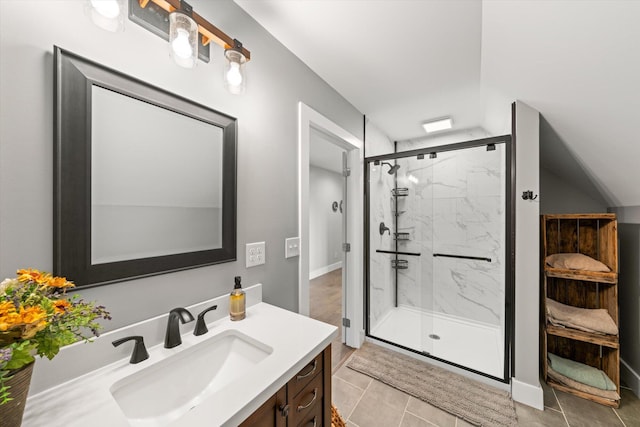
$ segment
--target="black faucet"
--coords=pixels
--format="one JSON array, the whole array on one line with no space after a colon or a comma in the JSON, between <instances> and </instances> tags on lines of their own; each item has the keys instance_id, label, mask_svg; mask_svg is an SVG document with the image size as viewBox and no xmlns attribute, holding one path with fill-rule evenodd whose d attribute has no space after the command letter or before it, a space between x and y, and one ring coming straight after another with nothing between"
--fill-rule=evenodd
<instances>
[{"instance_id":1,"label":"black faucet","mask_svg":"<svg viewBox=\"0 0 640 427\"><path fill-rule=\"evenodd\" d=\"M214 305L202 311L197 317L197 320L196 325L194 329L194 335L199 336L207 333L208 329L204 320L204 318L205 314L209 312L217 309L217 305Z\"/></svg>"},{"instance_id":2,"label":"black faucet","mask_svg":"<svg viewBox=\"0 0 640 427\"><path fill-rule=\"evenodd\" d=\"M134 340L135 344L133 352L130 359L130 364L136 364L145 360L148 359L149 355L146 349L143 338L142 336L129 336L113 341L112 344L115 348L116 347L127 341Z\"/></svg>"},{"instance_id":3,"label":"black faucet","mask_svg":"<svg viewBox=\"0 0 640 427\"><path fill-rule=\"evenodd\" d=\"M178 321L183 324L194 320L193 315L187 310L181 307L172 309L169 313L164 346L166 348L174 348L182 343Z\"/></svg>"}]
</instances>

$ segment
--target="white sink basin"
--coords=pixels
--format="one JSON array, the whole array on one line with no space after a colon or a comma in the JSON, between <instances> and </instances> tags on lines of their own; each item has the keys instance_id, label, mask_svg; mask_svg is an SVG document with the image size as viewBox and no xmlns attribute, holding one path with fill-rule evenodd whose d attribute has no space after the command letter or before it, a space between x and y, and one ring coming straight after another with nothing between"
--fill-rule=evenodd
<instances>
[{"instance_id":1,"label":"white sink basin","mask_svg":"<svg viewBox=\"0 0 640 427\"><path fill-rule=\"evenodd\" d=\"M128 419L131 425L139 427L156 426L164 426L177 419L196 406L211 394L221 389L241 376L249 374L248 370L272 353L272 348L240 332L233 330L227 330L187 349L181 351L118 381L109 390Z\"/></svg>"}]
</instances>

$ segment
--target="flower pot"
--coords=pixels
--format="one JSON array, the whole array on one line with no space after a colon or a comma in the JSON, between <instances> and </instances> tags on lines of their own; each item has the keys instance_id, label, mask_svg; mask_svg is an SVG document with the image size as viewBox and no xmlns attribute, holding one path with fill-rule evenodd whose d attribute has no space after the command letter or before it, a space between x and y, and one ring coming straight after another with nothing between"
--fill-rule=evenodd
<instances>
[{"instance_id":1,"label":"flower pot","mask_svg":"<svg viewBox=\"0 0 640 427\"><path fill-rule=\"evenodd\" d=\"M0 426L5 427L20 427L22 423L22 419L30 384L33 370L34 363L33 362L20 369L11 372L12 377L4 383L10 387L9 392L12 400L0 406Z\"/></svg>"}]
</instances>

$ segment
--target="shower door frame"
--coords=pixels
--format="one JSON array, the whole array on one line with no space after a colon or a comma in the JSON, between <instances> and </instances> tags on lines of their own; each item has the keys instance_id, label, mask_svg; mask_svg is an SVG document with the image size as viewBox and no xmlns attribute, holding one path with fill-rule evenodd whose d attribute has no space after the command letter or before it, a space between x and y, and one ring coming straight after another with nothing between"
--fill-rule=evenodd
<instances>
[{"instance_id":1,"label":"shower door frame","mask_svg":"<svg viewBox=\"0 0 640 427\"><path fill-rule=\"evenodd\" d=\"M364 316L365 334L367 338L371 338L422 356L504 383L509 383L511 375L514 371L515 287L515 150L514 140L511 135L503 135L455 143L368 157L364 159L364 249L364 273L365 277L364 296ZM497 377L405 346L371 335L370 330L370 225L370 164L376 161L386 161L409 157L485 146L498 143L505 144L505 247L505 309L503 378ZM397 293L397 274L394 285Z\"/></svg>"}]
</instances>

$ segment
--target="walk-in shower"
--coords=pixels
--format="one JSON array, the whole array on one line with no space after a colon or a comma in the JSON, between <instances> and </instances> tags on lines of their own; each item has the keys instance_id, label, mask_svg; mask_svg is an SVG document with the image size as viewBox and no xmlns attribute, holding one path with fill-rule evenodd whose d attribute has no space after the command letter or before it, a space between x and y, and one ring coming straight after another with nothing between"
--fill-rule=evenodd
<instances>
[{"instance_id":1,"label":"walk-in shower","mask_svg":"<svg viewBox=\"0 0 640 427\"><path fill-rule=\"evenodd\" d=\"M511 273L511 137L505 136L366 158L367 255L367 336L502 381L507 381L509 376L512 286ZM387 165L394 171L389 175Z\"/></svg>"}]
</instances>

